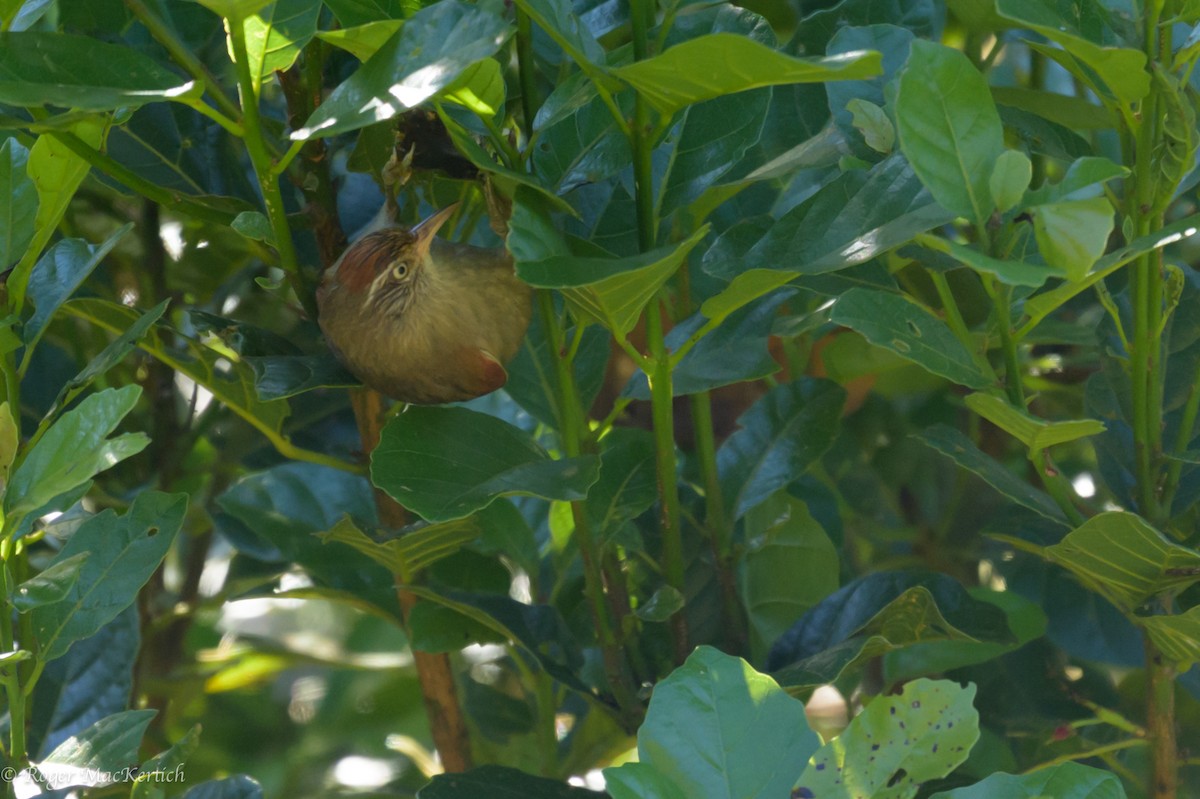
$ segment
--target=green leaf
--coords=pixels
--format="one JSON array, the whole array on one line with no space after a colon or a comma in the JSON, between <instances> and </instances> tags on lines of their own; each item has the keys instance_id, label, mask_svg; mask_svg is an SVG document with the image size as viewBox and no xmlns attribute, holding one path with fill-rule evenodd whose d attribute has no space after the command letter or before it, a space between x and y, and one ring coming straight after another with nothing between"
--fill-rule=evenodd
<instances>
[{"instance_id":1,"label":"green leaf","mask_svg":"<svg viewBox=\"0 0 1200 799\"><path fill-rule=\"evenodd\" d=\"M1102 422L1090 419L1051 422L1041 419L1013 406L1000 397L988 394L974 393L965 398L966 405L981 416L1020 440L1029 450L1031 455L1051 446L1102 433L1106 428Z\"/></svg>"},{"instance_id":2,"label":"green leaf","mask_svg":"<svg viewBox=\"0 0 1200 799\"><path fill-rule=\"evenodd\" d=\"M20 259L34 236L38 199L36 187L27 174L29 152L16 138L8 138L0 148L0 195L7 199L0 211L0 270L6 269Z\"/></svg>"},{"instance_id":3,"label":"green leaf","mask_svg":"<svg viewBox=\"0 0 1200 799\"><path fill-rule=\"evenodd\" d=\"M996 104L1029 113L1067 129L1076 130L1102 130L1116 127L1116 118L1109 109L1083 98L1030 88L993 86L989 88Z\"/></svg>"},{"instance_id":4,"label":"green leaf","mask_svg":"<svg viewBox=\"0 0 1200 799\"><path fill-rule=\"evenodd\" d=\"M189 0L207 8L225 19L241 20L257 12L269 4L272 0Z\"/></svg>"},{"instance_id":5,"label":"green leaf","mask_svg":"<svg viewBox=\"0 0 1200 799\"><path fill-rule=\"evenodd\" d=\"M936 374L959 384L974 388L987 388L995 382L994 376L983 373L978 362L954 334L946 323L937 318L922 306L904 295L870 289L854 288L839 297L831 311L831 321L857 331L873 344L886 348Z\"/></svg>"},{"instance_id":6,"label":"green leaf","mask_svg":"<svg viewBox=\"0 0 1200 799\"><path fill-rule=\"evenodd\" d=\"M89 361L81 371L65 383L55 401L53 409L61 408L69 395L77 394L129 355L151 328L166 312L171 299L166 299L150 310L145 312L132 324Z\"/></svg>"},{"instance_id":7,"label":"green leaf","mask_svg":"<svg viewBox=\"0 0 1200 799\"><path fill-rule=\"evenodd\" d=\"M483 508L500 496L516 494L571 501L583 499L597 478L599 462L595 456L554 460L523 431L497 418L460 407L411 407L388 422L372 455L371 480L401 504L431 522L459 519Z\"/></svg>"},{"instance_id":8,"label":"green leaf","mask_svg":"<svg viewBox=\"0 0 1200 799\"><path fill-rule=\"evenodd\" d=\"M620 88L619 83L614 82L604 69L605 52L595 38L581 23L571 4L562 0L516 0L517 5L574 61L591 80L612 90Z\"/></svg>"},{"instance_id":9,"label":"green leaf","mask_svg":"<svg viewBox=\"0 0 1200 799\"><path fill-rule=\"evenodd\" d=\"M1035 232L1040 252L1048 263L1065 270L1069 280L1076 281L1083 279L1103 254L1114 225L1114 210L1109 200L1104 196L1088 199L1068 200L1032 208Z\"/></svg>"},{"instance_id":10,"label":"green leaf","mask_svg":"<svg viewBox=\"0 0 1200 799\"><path fill-rule=\"evenodd\" d=\"M781 491L748 511L745 521L746 548L738 565L738 586L751 628L751 646L756 661L761 661L772 644L806 611L837 589L839 584L839 559L837 551L822 527L812 516L804 503Z\"/></svg>"},{"instance_id":11,"label":"green leaf","mask_svg":"<svg viewBox=\"0 0 1200 799\"><path fill-rule=\"evenodd\" d=\"M421 599L410 610L407 622L411 646L414 650L430 653L443 653L458 652L469 645L491 643L506 643L507 637L487 625L447 607Z\"/></svg>"},{"instance_id":12,"label":"green leaf","mask_svg":"<svg viewBox=\"0 0 1200 799\"><path fill-rule=\"evenodd\" d=\"M192 787L180 799L263 799L263 793L260 785L250 777L242 775L220 779L209 780Z\"/></svg>"},{"instance_id":13,"label":"green leaf","mask_svg":"<svg viewBox=\"0 0 1200 799\"><path fill-rule=\"evenodd\" d=\"M269 438L277 447L290 445L281 434L283 422L289 413L289 405L283 400L260 401L256 393L254 372L242 359L234 360L223 353L181 336L184 350L177 350L167 344L159 330L152 327L138 345L142 350L211 392L214 398ZM66 311L113 333L122 333L138 322L141 316L137 310L102 300L80 299L69 302L65 307Z\"/></svg>"},{"instance_id":14,"label":"green leaf","mask_svg":"<svg viewBox=\"0 0 1200 799\"><path fill-rule=\"evenodd\" d=\"M353 547L407 582L432 564L459 551L464 545L478 538L482 531L479 522L473 517L426 525L403 531L393 538L377 542L363 533L348 516L344 516L331 530L317 534L324 543L339 542Z\"/></svg>"},{"instance_id":15,"label":"green leaf","mask_svg":"<svg viewBox=\"0 0 1200 799\"><path fill-rule=\"evenodd\" d=\"M194 752L199 748L201 725L195 724L187 733L168 749L142 762L138 770L138 778L130 791L130 799L163 799L166 787L172 782L178 783L183 779L171 779L182 775L182 768Z\"/></svg>"},{"instance_id":16,"label":"green leaf","mask_svg":"<svg viewBox=\"0 0 1200 799\"><path fill-rule=\"evenodd\" d=\"M1016 150L1006 150L997 159L989 180L989 189L999 213L1005 213L1015 208L1024 196L1032 177L1032 163L1024 153Z\"/></svg>"},{"instance_id":17,"label":"green leaf","mask_svg":"<svg viewBox=\"0 0 1200 799\"><path fill-rule=\"evenodd\" d=\"M139 761L138 750L146 730L157 710L130 710L104 718L80 733L67 739L36 766L38 770L57 790L73 786L87 786L106 785L111 774L119 773Z\"/></svg>"},{"instance_id":18,"label":"green leaf","mask_svg":"<svg viewBox=\"0 0 1200 799\"><path fill-rule=\"evenodd\" d=\"M1184 613L1175 615L1156 615L1142 618L1138 621L1150 638L1161 652L1164 658L1172 664L1180 674L1185 673L1200 660L1200 605L1190 609Z\"/></svg>"},{"instance_id":19,"label":"green leaf","mask_svg":"<svg viewBox=\"0 0 1200 799\"><path fill-rule=\"evenodd\" d=\"M860 98L854 98L846 105L852 116L852 125L862 133L865 142L872 149L885 155L892 153L895 142L895 131L890 119L881 107Z\"/></svg>"},{"instance_id":20,"label":"green leaf","mask_svg":"<svg viewBox=\"0 0 1200 799\"><path fill-rule=\"evenodd\" d=\"M87 483L94 475L139 452L148 445L149 439L140 432L108 437L133 407L141 394L140 386L129 385L119 389L110 389L91 395L56 421L30 450L13 472L4 498L5 531L15 530L27 513L38 510L52 499Z\"/></svg>"},{"instance_id":21,"label":"green leaf","mask_svg":"<svg viewBox=\"0 0 1200 799\"><path fill-rule=\"evenodd\" d=\"M555 255L535 262L524 262L518 259L516 267L518 276L530 285L561 289L577 320L598 322L617 335L624 336L635 326L645 306L681 265L693 248L707 235L708 228L706 224L680 243L661 247L639 255L621 258L580 257L567 254Z\"/></svg>"},{"instance_id":22,"label":"green leaf","mask_svg":"<svg viewBox=\"0 0 1200 799\"><path fill-rule=\"evenodd\" d=\"M89 552L81 552L67 558L57 560L38 574L26 580L19 585L11 599L13 606L20 612L24 613L41 606L54 603L64 599L79 579L81 568L89 556Z\"/></svg>"},{"instance_id":23,"label":"green leaf","mask_svg":"<svg viewBox=\"0 0 1200 799\"><path fill-rule=\"evenodd\" d=\"M503 109L506 93L506 89L499 62L491 58L480 61L464 70L459 77L446 91L444 95L445 99L468 108L481 118L492 118Z\"/></svg>"},{"instance_id":24,"label":"green leaf","mask_svg":"<svg viewBox=\"0 0 1200 799\"><path fill-rule=\"evenodd\" d=\"M244 17L243 25L250 72L256 83L270 73L289 69L316 31L321 4L312 0L276 0L268 6Z\"/></svg>"},{"instance_id":25,"label":"green leaf","mask_svg":"<svg viewBox=\"0 0 1200 799\"><path fill-rule=\"evenodd\" d=\"M471 65L494 54L512 32L507 22L484 6L471 6L457 0L442 0L419 11L406 21L399 31L349 78L335 89L299 130L292 133L291 138L297 140L337 135L388 119L433 97L452 84Z\"/></svg>"},{"instance_id":26,"label":"green leaf","mask_svg":"<svg viewBox=\"0 0 1200 799\"><path fill-rule=\"evenodd\" d=\"M916 436L918 440L949 458L961 467L973 472L999 492L1023 507L1033 511L1052 521L1062 524L1066 521L1062 511L1050 497L1016 476L999 463L976 447L972 441L959 431L946 425L936 424Z\"/></svg>"},{"instance_id":27,"label":"green leaf","mask_svg":"<svg viewBox=\"0 0 1200 799\"><path fill-rule=\"evenodd\" d=\"M899 683L918 677L940 674L964 667L987 662L1009 653L1046 634L1048 622L1046 614L1038 604L1012 591L994 591L983 588L972 588L967 591L973 599L999 607L1005 613L1007 625L1016 637L1009 641L966 641L946 640L915 644L887 654L884 658L884 680Z\"/></svg>"},{"instance_id":28,"label":"green leaf","mask_svg":"<svg viewBox=\"0 0 1200 799\"><path fill-rule=\"evenodd\" d=\"M899 80L896 113L901 149L922 181L942 206L979 224L985 224L995 205L988 182L996 159L1004 152L1002 127L985 79L962 52L939 44L919 40L913 42L910 59Z\"/></svg>"},{"instance_id":29,"label":"green leaf","mask_svg":"<svg viewBox=\"0 0 1200 799\"><path fill-rule=\"evenodd\" d=\"M1058 764L1020 775L996 773L972 785L934 794L930 799L1043 799L1050 796L1056 799L1125 799L1126 793L1119 778L1112 772L1072 762Z\"/></svg>"},{"instance_id":30,"label":"green leaf","mask_svg":"<svg viewBox=\"0 0 1200 799\"><path fill-rule=\"evenodd\" d=\"M0 497L7 488L10 470L20 445L20 432L8 401L0 402Z\"/></svg>"},{"instance_id":31,"label":"green leaf","mask_svg":"<svg viewBox=\"0 0 1200 799\"><path fill-rule=\"evenodd\" d=\"M331 10L343 28L365 25L373 21L394 19L401 20L420 6L407 0L324 0L324 4Z\"/></svg>"},{"instance_id":32,"label":"green leaf","mask_svg":"<svg viewBox=\"0 0 1200 799\"><path fill-rule=\"evenodd\" d=\"M994 605L974 599L956 580L942 573L914 570L892 570L872 573L856 579L824 599L806 613L773 645L766 664L785 684L812 687L837 679L838 675L873 656L925 641L953 640L1010 643L1014 640L1004 612Z\"/></svg>"},{"instance_id":33,"label":"green leaf","mask_svg":"<svg viewBox=\"0 0 1200 799\"><path fill-rule=\"evenodd\" d=\"M639 605L635 612L638 618L648 622L665 623L677 613L683 610L686 604L686 599L680 591L668 585L663 585L658 588L644 604Z\"/></svg>"},{"instance_id":34,"label":"green leaf","mask_svg":"<svg viewBox=\"0 0 1200 799\"><path fill-rule=\"evenodd\" d=\"M911 240L914 235L953 221L953 215L933 201L903 156L896 154L873 166L869 171L853 170L844 174L786 213L755 241L729 244L733 231L720 237L704 256L704 271L728 279L755 269L790 271L791 277L832 272L862 263ZM752 284L768 291L782 284L755 277ZM760 295L737 288L742 299L750 300Z\"/></svg>"},{"instance_id":35,"label":"green leaf","mask_svg":"<svg viewBox=\"0 0 1200 799\"><path fill-rule=\"evenodd\" d=\"M64 239L57 243L37 264L30 278L27 291L35 307L34 313L24 327L23 335L27 350L31 350L40 339L55 313L133 227L133 223L126 223L100 245L92 245L81 239Z\"/></svg>"},{"instance_id":36,"label":"green leaf","mask_svg":"<svg viewBox=\"0 0 1200 799\"><path fill-rule=\"evenodd\" d=\"M798 478L831 444L836 435L845 398L844 389L829 381L807 378L777 385L738 418L739 428L720 447L717 458L723 494L737 518Z\"/></svg>"},{"instance_id":37,"label":"green leaf","mask_svg":"<svg viewBox=\"0 0 1200 799\"><path fill-rule=\"evenodd\" d=\"M257 398L265 402L283 399L319 388L331 388L354 387L360 385L360 381L351 374L330 354L315 355L293 355L247 356L242 360L251 367L254 373L254 388Z\"/></svg>"},{"instance_id":38,"label":"green leaf","mask_svg":"<svg viewBox=\"0 0 1200 799\"><path fill-rule=\"evenodd\" d=\"M604 795L584 789L570 786L563 782L531 775L513 768L496 765L485 765L464 773L442 774L436 776L417 792L418 799L475 799L485 796L489 799L601 799Z\"/></svg>"},{"instance_id":39,"label":"green leaf","mask_svg":"<svg viewBox=\"0 0 1200 799\"><path fill-rule=\"evenodd\" d=\"M951 681L921 679L906 684L900 695L876 696L837 738L822 747L813 757L792 791L792 796L831 799L906 799L915 796L922 783L945 776L966 760L979 735L979 715L972 704L977 689L973 684L963 687Z\"/></svg>"},{"instance_id":40,"label":"green leaf","mask_svg":"<svg viewBox=\"0 0 1200 799\"><path fill-rule=\"evenodd\" d=\"M654 768L690 799L787 796L800 765L817 750L820 741L807 724L802 703L786 695L770 677L756 672L744 660L724 654L708 646L698 647L684 664L655 686L644 723L638 733L639 761Z\"/></svg>"},{"instance_id":41,"label":"green leaf","mask_svg":"<svg viewBox=\"0 0 1200 799\"><path fill-rule=\"evenodd\" d=\"M9 293L15 298L18 308L23 301L31 271L43 249L55 233L75 192L90 170L90 165L51 135L40 135L31 149L27 169L29 176L37 188L39 202L35 219L35 232L32 241L8 280ZM107 121L97 118L80 121L69 131L95 149L102 149L108 130Z\"/></svg>"},{"instance_id":42,"label":"green leaf","mask_svg":"<svg viewBox=\"0 0 1200 799\"><path fill-rule=\"evenodd\" d=\"M1129 175L1129 170L1103 157L1081 157L1072 162L1062 179L1057 183L1051 184L1047 181L1037 188L1026 192L1022 205L1026 207L1048 204L1070 199L1077 199L1071 196L1084 189Z\"/></svg>"},{"instance_id":43,"label":"green leaf","mask_svg":"<svg viewBox=\"0 0 1200 799\"><path fill-rule=\"evenodd\" d=\"M62 600L35 608L31 613L31 620L44 659L51 660L65 654L73 642L89 637L135 601L138 592L160 565L182 524L187 505L187 494L140 493L126 514L119 517L111 508L82 523L53 562L59 564L80 553L91 553L80 568L78 577Z\"/></svg>"},{"instance_id":44,"label":"green leaf","mask_svg":"<svg viewBox=\"0 0 1200 799\"><path fill-rule=\"evenodd\" d=\"M560 423L560 400L556 370L557 352L551 352L552 343L547 340L539 313L534 315L521 349L507 367L509 378L503 390L524 409L542 423L557 429ZM611 353L611 341L606 332L597 326L586 326L572 364L583 407L590 407L604 383L606 367ZM565 341L573 341L579 331L574 326L564 331Z\"/></svg>"},{"instance_id":45,"label":"green leaf","mask_svg":"<svg viewBox=\"0 0 1200 799\"><path fill-rule=\"evenodd\" d=\"M1061 45L1065 51L1093 69L1116 98L1123 104L1134 103L1147 95L1150 88L1150 76L1146 69L1146 56L1140 49L1118 46L1124 43L1114 31L1108 8L1101 3L1080 4L1070 0L996 0L996 9L1004 17L1011 19Z\"/></svg>"},{"instance_id":46,"label":"green leaf","mask_svg":"<svg viewBox=\"0 0 1200 799\"><path fill-rule=\"evenodd\" d=\"M1058 543L1044 549L1045 557L1067 569L1082 583L1129 613L1160 593L1179 591L1200 579L1200 553L1172 542L1135 514L1121 511L1100 513L1071 532Z\"/></svg>"},{"instance_id":47,"label":"green leaf","mask_svg":"<svg viewBox=\"0 0 1200 799\"><path fill-rule=\"evenodd\" d=\"M584 507L594 531L605 539L615 533L623 524L634 519L652 506L657 497L657 482L655 464L655 447L653 437L648 431L618 428L610 432L601 442L599 477L589 490Z\"/></svg>"},{"instance_id":48,"label":"green leaf","mask_svg":"<svg viewBox=\"0 0 1200 799\"><path fill-rule=\"evenodd\" d=\"M84 110L106 110L134 107L149 103L192 96L200 89L194 81L186 81L133 48L106 43L92 37L61 33L28 32L0 33L0 103L24 107L51 105Z\"/></svg>"},{"instance_id":49,"label":"green leaf","mask_svg":"<svg viewBox=\"0 0 1200 799\"><path fill-rule=\"evenodd\" d=\"M372 57L404 24L403 19L377 19L356 26L334 30L316 32L317 38L348 52L363 62Z\"/></svg>"},{"instance_id":50,"label":"green leaf","mask_svg":"<svg viewBox=\"0 0 1200 799\"><path fill-rule=\"evenodd\" d=\"M30 756L36 762L64 741L105 717L128 709L140 643L139 617L136 606L130 606L89 638L76 642L67 654L45 665L31 698L37 711L31 720L28 740Z\"/></svg>"},{"instance_id":51,"label":"green leaf","mask_svg":"<svg viewBox=\"0 0 1200 799\"><path fill-rule=\"evenodd\" d=\"M881 56L875 52L854 52L826 58L794 58L742 35L727 33L713 33L685 41L654 57L614 69L610 72L630 85L664 116L669 117L685 106L720 96L765 86L868 78L881 72Z\"/></svg>"},{"instance_id":52,"label":"green leaf","mask_svg":"<svg viewBox=\"0 0 1200 799\"><path fill-rule=\"evenodd\" d=\"M1015 260L1002 260L991 257L971 247L930 234L920 234L914 239L919 245L931 250L942 253L978 272L989 274L1006 284L1016 286L1041 287L1050 277L1065 277L1065 272L1057 267Z\"/></svg>"},{"instance_id":53,"label":"green leaf","mask_svg":"<svg viewBox=\"0 0 1200 799\"><path fill-rule=\"evenodd\" d=\"M262 213L255 211L243 211L234 218L231 224L233 229L247 238L253 240L262 241L273 246L274 238L269 220Z\"/></svg>"},{"instance_id":54,"label":"green leaf","mask_svg":"<svg viewBox=\"0 0 1200 799\"><path fill-rule=\"evenodd\" d=\"M625 763L618 767L611 767L604 769L606 791L612 799L689 799L682 789L655 768L645 763L634 761Z\"/></svg>"}]
</instances>

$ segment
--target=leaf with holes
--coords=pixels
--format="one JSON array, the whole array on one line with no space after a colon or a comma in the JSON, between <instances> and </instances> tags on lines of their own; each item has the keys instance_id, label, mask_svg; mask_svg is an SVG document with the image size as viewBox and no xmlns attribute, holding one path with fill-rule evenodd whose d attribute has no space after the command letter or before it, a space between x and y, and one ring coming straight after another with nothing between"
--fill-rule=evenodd
<instances>
[{"instance_id":1,"label":"leaf with holes","mask_svg":"<svg viewBox=\"0 0 1200 799\"><path fill-rule=\"evenodd\" d=\"M831 321L857 331L873 344L886 348L936 374L959 384L974 388L987 388L996 381L982 370L977 361L946 324L916 302L903 295L871 289L856 288L848 291L837 300L831 312Z\"/></svg>"},{"instance_id":2,"label":"leaf with holes","mask_svg":"<svg viewBox=\"0 0 1200 799\"><path fill-rule=\"evenodd\" d=\"M979 716L972 703L976 692L974 684L963 687L951 681L921 679L906 684L900 695L876 696L837 738L822 747L811 759L803 774L793 787L791 797L814 799L908 799L916 794L922 783L945 776L966 760L979 735Z\"/></svg>"},{"instance_id":3,"label":"leaf with holes","mask_svg":"<svg viewBox=\"0 0 1200 799\"><path fill-rule=\"evenodd\" d=\"M45 660L51 660L66 653L72 643L92 635L135 601L138 592L162 562L182 524L187 505L187 494L171 495L148 491L139 494L125 515L119 517L114 510L106 510L81 525L56 557L54 564L60 564L81 553L91 553L79 569L78 577L61 600L33 608L30 618Z\"/></svg>"}]
</instances>

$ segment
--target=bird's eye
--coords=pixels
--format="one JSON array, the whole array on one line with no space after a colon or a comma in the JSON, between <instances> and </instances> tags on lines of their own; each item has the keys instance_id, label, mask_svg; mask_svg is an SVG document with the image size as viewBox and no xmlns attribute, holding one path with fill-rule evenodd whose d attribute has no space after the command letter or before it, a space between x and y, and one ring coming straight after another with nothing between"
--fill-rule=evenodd
<instances>
[{"instance_id":1,"label":"bird's eye","mask_svg":"<svg viewBox=\"0 0 1200 799\"><path fill-rule=\"evenodd\" d=\"M391 270L391 274L394 279L403 279L408 273L408 268L407 264L401 262L394 265Z\"/></svg>"}]
</instances>

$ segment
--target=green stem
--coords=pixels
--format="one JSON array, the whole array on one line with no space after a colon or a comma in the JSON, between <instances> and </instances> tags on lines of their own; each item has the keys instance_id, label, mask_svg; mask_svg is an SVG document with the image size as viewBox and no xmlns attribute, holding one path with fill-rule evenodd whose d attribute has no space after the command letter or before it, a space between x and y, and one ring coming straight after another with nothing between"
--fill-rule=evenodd
<instances>
[{"instance_id":1,"label":"green stem","mask_svg":"<svg viewBox=\"0 0 1200 799\"><path fill-rule=\"evenodd\" d=\"M213 121L232 135L239 138L244 138L244 128L234 120L226 116L219 111L206 104L201 98L193 98L182 102L187 106Z\"/></svg>"},{"instance_id":2,"label":"green stem","mask_svg":"<svg viewBox=\"0 0 1200 799\"><path fill-rule=\"evenodd\" d=\"M680 503L677 486L674 429L672 361L665 345L661 300L655 298L644 311L650 369L647 373L650 383L653 426L656 445L656 464L661 511L660 524L664 576L667 584L684 593L684 569ZM652 250L657 237L652 166L653 130L646 101L639 95L635 99L634 123L631 132L637 217L640 251ZM648 57L648 29L653 7L647 0L631 0L631 18L635 61ZM682 611L671 617L671 624L675 658L681 662L687 655L687 627Z\"/></svg>"},{"instance_id":3,"label":"green stem","mask_svg":"<svg viewBox=\"0 0 1200 799\"><path fill-rule=\"evenodd\" d=\"M1025 408L1024 393L1018 347L1013 335L1011 305L1011 288L1007 286L999 286L994 293L995 309L1005 363L1005 387L1010 403L1021 409Z\"/></svg>"},{"instance_id":4,"label":"green stem","mask_svg":"<svg viewBox=\"0 0 1200 799\"><path fill-rule=\"evenodd\" d=\"M250 69L243 22L240 18L229 18L227 23L241 96L243 124L245 129L244 141L257 177L273 235L275 247L280 259L280 266L288 275L294 291L311 318L316 319L315 286L299 266L273 161L267 147L258 106L259 99Z\"/></svg>"},{"instance_id":5,"label":"green stem","mask_svg":"<svg viewBox=\"0 0 1200 799\"><path fill-rule=\"evenodd\" d=\"M989 375L995 378L995 374L987 360L976 344L963 318L955 297L944 274L936 270L930 269L928 273L937 291L945 314L946 320L952 331L971 355L984 374Z\"/></svg>"},{"instance_id":6,"label":"green stem","mask_svg":"<svg viewBox=\"0 0 1200 799\"><path fill-rule=\"evenodd\" d=\"M586 592L605 664L606 676L626 720L631 721L635 701L633 687L623 661L619 621L615 619L606 597L603 569L603 554L595 539L583 502L571 502L575 530L574 536L579 549L583 567ZM537 304L543 329L555 364L558 393L558 420L564 453L568 458L581 456L586 429L582 407L570 361L566 358L564 338L550 291L537 290Z\"/></svg>"},{"instance_id":7,"label":"green stem","mask_svg":"<svg viewBox=\"0 0 1200 799\"><path fill-rule=\"evenodd\" d=\"M0 677L3 681L10 715L10 726L9 765L18 772L28 765L27 754L25 708L25 697L20 684L18 662L0 666ZM15 648L12 620L12 608L8 599L10 594L9 579L9 562L13 553L12 540L5 540L0 546L0 652L11 653ZM13 781L5 780L9 797L13 796Z\"/></svg>"},{"instance_id":8,"label":"green stem","mask_svg":"<svg viewBox=\"0 0 1200 799\"><path fill-rule=\"evenodd\" d=\"M536 90L536 76L533 71L535 63L532 46L532 20L518 5L516 12L517 30L515 38L518 62L518 74L522 93L521 102L523 117L523 126L527 140L532 137L534 120L540 103Z\"/></svg>"}]
</instances>

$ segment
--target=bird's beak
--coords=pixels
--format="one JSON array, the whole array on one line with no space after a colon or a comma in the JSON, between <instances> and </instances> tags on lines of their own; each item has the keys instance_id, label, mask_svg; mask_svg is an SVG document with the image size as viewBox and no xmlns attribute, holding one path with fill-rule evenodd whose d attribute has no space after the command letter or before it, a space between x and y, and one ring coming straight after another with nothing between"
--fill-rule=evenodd
<instances>
[{"instance_id":1,"label":"bird's beak","mask_svg":"<svg viewBox=\"0 0 1200 799\"><path fill-rule=\"evenodd\" d=\"M428 255L433 239L438 231L458 209L459 203L456 202L437 212L414 227L412 231L416 238L415 248L419 258L423 260Z\"/></svg>"}]
</instances>

